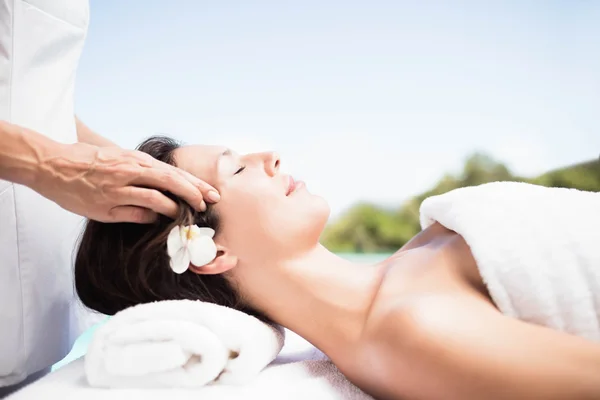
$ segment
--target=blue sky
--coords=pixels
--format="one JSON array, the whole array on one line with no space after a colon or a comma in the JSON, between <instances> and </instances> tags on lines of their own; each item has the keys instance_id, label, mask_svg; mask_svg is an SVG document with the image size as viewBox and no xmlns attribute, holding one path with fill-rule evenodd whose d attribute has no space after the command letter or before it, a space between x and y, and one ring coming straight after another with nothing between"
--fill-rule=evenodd
<instances>
[{"instance_id":1,"label":"blue sky","mask_svg":"<svg viewBox=\"0 0 600 400\"><path fill-rule=\"evenodd\" d=\"M353 203L363 200L393 205L429 187L445 173L458 171L465 158L474 151L484 151L506 163L517 173L532 175L557 167L598 157L600 146L600 1L312 1L275 1L91 0L91 25L77 76L76 111L84 122L122 146L133 147L150 134L163 133L191 143L226 144L239 151L276 150L282 155L282 168L307 182L309 190L328 198L335 216Z\"/></svg>"}]
</instances>

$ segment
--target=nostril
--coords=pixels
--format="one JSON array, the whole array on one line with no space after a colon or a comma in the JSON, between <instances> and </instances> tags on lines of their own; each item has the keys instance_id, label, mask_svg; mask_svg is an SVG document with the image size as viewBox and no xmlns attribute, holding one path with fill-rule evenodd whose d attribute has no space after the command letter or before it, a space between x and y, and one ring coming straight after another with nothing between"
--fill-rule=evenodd
<instances>
[{"instance_id":1,"label":"nostril","mask_svg":"<svg viewBox=\"0 0 600 400\"><path fill-rule=\"evenodd\" d=\"M279 168L280 162L279 158L278 160L277 158L274 165L275 168Z\"/></svg>"}]
</instances>

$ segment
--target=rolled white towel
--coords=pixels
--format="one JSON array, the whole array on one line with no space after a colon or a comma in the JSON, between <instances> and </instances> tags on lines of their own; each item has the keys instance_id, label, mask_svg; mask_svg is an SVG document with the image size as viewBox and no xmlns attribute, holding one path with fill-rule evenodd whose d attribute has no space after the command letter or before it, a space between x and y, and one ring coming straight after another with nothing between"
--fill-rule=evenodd
<instances>
[{"instance_id":1,"label":"rolled white towel","mask_svg":"<svg viewBox=\"0 0 600 400\"><path fill-rule=\"evenodd\" d=\"M226 384L243 384L253 379L279 354L284 342L283 328L265 323L252 316L233 309L209 303L189 300L168 300L134 306L117 313L95 332L85 358L85 371L89 384L96 387L125 388L170 387L198 387L216 382Z\"/></svg>"},{"instance_id":2,"label":"rolled white towel","mask_svg":"<svg viewBox=\"0 0 600 400\"><path fill-rule=\"evenodd\" d=\"M600 193L563 188L551 188L519 182L495 182L486 184L458 189L425 199L420 208L421 225L424 229L436 221L461 235L469 245L483 279L497 307L506 315L594 340L600 341Z\"/></svg>"}]
</instances>

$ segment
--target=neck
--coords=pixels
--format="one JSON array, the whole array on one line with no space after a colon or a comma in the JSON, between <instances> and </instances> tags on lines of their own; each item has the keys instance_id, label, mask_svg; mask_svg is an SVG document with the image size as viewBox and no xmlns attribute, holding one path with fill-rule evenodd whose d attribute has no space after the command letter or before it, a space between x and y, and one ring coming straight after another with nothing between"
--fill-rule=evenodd
<instances>
[{"instance_id":1,"label":"neck","mask_svg":"<svg viewBox=\"0 0 600 400\"><path fill-rule=\"evenodd\" d=\"M250 288L244 295L253 306L261 310L275 322L295 332L317 347L331 358L342 349L346 349L358 340L361 334L372 303L382 280L382 268L377 266L363 265L350 262L330 252L320 244L308 252L292 260L273 262L248 271L238 278L243 279L245 287Z\"/></svg>"}]
</instances>

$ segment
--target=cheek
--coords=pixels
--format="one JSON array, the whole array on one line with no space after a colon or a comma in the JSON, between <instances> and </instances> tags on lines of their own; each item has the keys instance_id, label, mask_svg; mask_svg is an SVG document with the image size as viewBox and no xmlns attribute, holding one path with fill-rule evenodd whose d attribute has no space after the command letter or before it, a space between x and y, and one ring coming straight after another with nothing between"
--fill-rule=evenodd
<instances>
[{"instance_id":1,"label":"cheek","mask_svg":"<svg viewBox=\"0 0 600 400\"><path fill-rule=\"evenodd\" d=\"M321 198L308 193L300 194L295 198L284 197L278 193L256 190L257 192L239 191L234 195L224 197L217 205L221 220L221 231L224 242L238 254L263 253L267 250L272 253L276 249L283 251L293 248L313 245L317 242L329 216L329 208L326 202Z\"/></svg>"},{"instance_id":2,"label":"cheek","mask_svg":"<svg viewBox=\"0 0 600 400\"><path fill-rule=\"evenodd\" d=\"M277 234L277 208L274 196L262 195L258 195L261 189L257 189L256 193L245 191L235 191L230 193L218 203L217 210L219 212L221 221L221 231L224 237L231 246L237 246L243 244L250 244L254 245L258 242L268 240Z\"/></svg>"}]
</instances>

